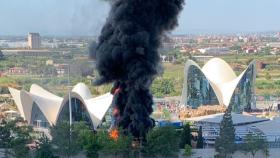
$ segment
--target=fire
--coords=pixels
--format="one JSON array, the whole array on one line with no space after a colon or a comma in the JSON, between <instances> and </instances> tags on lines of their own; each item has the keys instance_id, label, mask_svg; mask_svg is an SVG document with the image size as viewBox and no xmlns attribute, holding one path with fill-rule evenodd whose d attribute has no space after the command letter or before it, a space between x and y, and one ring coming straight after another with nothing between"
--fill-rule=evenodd
<instances>
[{"instance_id":1,"label":"fire","mask_svg":"<svg viewBox=\"0 0 280 158\"><path fill-rule=\"evenodd\" d=\"M117 141L117 140L119 136L119 131L117 129L113 129L110 133L110 137L114 140Z\"/></svg>"}]
</instances>

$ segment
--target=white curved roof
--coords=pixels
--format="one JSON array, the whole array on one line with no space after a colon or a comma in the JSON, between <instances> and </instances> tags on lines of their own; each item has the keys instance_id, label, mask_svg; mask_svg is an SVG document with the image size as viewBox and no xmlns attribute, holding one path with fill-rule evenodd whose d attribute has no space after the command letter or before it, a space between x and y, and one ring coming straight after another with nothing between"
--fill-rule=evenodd
<instances>
[{"instance_id":1,"label":"white curved roof","mask_svg":"<svg viewBox=\"0 0 280 158\"><path fill-rule=\"evenodd\" d=\"M223 105L227 106L231 103L230 102L235 90L243 76L245 75L249 67L253 64L255 64L255 61L252 61L246 69L238 76L236 76L236 75L230 66L223 60L219 58L214 58L210 60L203 66L202 70L193 60L188 60L185 67L185 72L184 76L185 78L182 95L182 101L183 105L186 101L187 88L187 82L189 67L192 65L196 67L203 73L213 89L215 93L220 104Z\"/></svg>"},{"instance_id":2,"label":"white curved roof","mask_svg":"<svg viewBox=\"0 0 280 158\"><path fill-rule=\"evenodd\" d=\"M32 109L34 102L38 106L50 124L56 124L59 115L63 107L64 106L69 106L65 104L69 101L69 95L62 98L51 93L39 86L35 84L33 84L30 89L30 93L23 90L17 90L13 88L8 88L13 98L22 117L30 123L31 121ZM94 98L92 96L87 86L82 83L78 83L72 90L70 93L71 98L76 98L80 100L85 106L90 116L91 121L94 126L94 129L98 127L110 106L112 101L113 97L110 93Z\"/></svg>"},{"instance_id":3,"label":"white curved roof","mask_svg":"<svg viewBox=\"0 0 280 158\"><path fill-rule=\"evenodd\" d=\"M91 92L90 91L88 87L83 83L78 83L77 86L76 84L72 90L72 92L74 92L78 94L84 99L88 99L92 98Z\"/></svg>"},{"instance_id":4,"label":"white curved roof","mask_svg":"<svg viewBox=\"0 0 280 158\"><path fill-rule=\"evenodd\" d=\"M214 58L210 60L202 67L202 71L209 80L216 84L228 82L234 80L236 77L236 75L230 66L223 60L219 58Z\"/></svg>"},{"instance_id":5,"label":"white curved roof","mask_svg":"<svg viewBox=\"0 0 280 158\"><path fill-rule=\"evenodd\" d=\"M28 92L24 91L20 91L9 87L9 90L11 94L12 95L16 105L17 105L18 110L21 116L30 123L31 117L31 112L33 104L32 98L28 95ZM22 105L24 104L25 106Z\"/></svg>"}]
</instances>

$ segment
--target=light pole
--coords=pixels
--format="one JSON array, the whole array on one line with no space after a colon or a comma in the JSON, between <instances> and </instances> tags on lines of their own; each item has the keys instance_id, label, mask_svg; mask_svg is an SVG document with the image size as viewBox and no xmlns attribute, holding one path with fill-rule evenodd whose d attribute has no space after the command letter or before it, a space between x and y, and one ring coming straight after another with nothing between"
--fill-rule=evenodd
<instances>
[{"instance_id":1,"label":"light pole","mask_svg":"<svg viewBox=\"0 0 280 158\"><path fill-rule=\"evenodd\" d=\"M71 99L71 95L70 80L70 64L68 64L68 85L69 99L69 118L70 128L70 132L71 132L72 118L72 114Z\"/></svg>"},{"instance_id":2,"label":"light pole","mask_svg":"<svg viewBox=\"0 0 280 158\"><path fill-rule=\"evenodd\" d=\"M69 104L68 103L69 107L69 126L70 124L69 129L69 153L67 154L68 156L69 157L71 149L71 134L72 130L71 132L72 120L72 112L71 99L71 95L70 80L70 64L68 64L68 90L69 96L68 100Z\"/></svg>"}]
</instances>

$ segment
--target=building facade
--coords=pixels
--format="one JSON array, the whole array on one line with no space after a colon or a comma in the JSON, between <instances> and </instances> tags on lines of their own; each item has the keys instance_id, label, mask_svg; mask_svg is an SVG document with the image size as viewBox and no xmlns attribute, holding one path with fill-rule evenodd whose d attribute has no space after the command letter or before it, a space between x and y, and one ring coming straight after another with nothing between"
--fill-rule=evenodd
<instances>
[{"instance_id":1,"label":"building facade","mask_svg":"<svg viewBox=\"0 0 280 158\"><path fill-rule=\"evenodd\" d=\"M232 69L224 60L217 58L213 58L206 63L202 68L192 60L188 60L185 66L184 75L184 82L182 96L181 100L181 104L189 106L193 108L204 105L218 105L231 106L234 112L240 113L244 111L249 111L255 108L255 92L254 85L255 87L256 70L255 61L252 61L246 69L238 76L234 73Z\"/></svg>"},{"instance_id":2,"label":"building facade","mask_svg":"<svg viewBox=\"0 0 280 158\"><path fill-rule=\"evenodd\" d=\"M29 33L28 36L28 45L29 49L39 49L41 46L41 38L39 33Z\"/></svg>"},{"instance_id":3,"label":"building facade","mask_svg":"<svg viewBox=\"0 0 280 158\"><path fill-rule=\"evenodd\" d=\"M10 75L26 75L28 72L28 70L24 68L20 67L13 67L11 68L10 68L7 70L7 74Z\"/></svg>"}]
</instances>

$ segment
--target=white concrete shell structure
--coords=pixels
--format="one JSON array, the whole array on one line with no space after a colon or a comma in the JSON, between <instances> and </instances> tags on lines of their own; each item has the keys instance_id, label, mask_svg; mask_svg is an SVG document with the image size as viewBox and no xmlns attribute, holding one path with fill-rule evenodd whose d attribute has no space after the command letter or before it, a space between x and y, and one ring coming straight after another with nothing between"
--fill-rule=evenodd
<instances>
[{"instance_id":1,"label":"white concrete shell structure","mask_svg":"<svg viewBox=\"0 0 280 158\"><path fill-rule=\"evenodd\" d=\"M192 60L188 60L186 63L184 73L184 82L182 94L181 104L196 107L203 105L223 105L227 106L232 105L233 111L237 112L241 112L244 110L250 110L255 107L254 94L255 94L254 87L256 75L255 62L256 61L252 61L246 69L237 77L234 72L230 66L223 60L219 58L213 58L206 63L202 68Z\"/></svg>"},{"instance_id":2,"label":"white concrete shell structure","mask_svg":"<svg viewBox=\"0 0 280 158\"><path fill-rule=\"evenodd\" d=\"M62 98L51 93L37 85L33 84L30 89L30 93L24 90L17 90L13 88L9 88L9 90L21 115L28 123L32 125L36 125L34 122L38 123L38 120L44 122L48 125L55 125L63 113L67 112L67 107L69 109L69 95ZM102 120L110 106L113 98L113 96L109 93L93 98L89 90L86 85L82 83L78 83L72 90L70 94L73 112L72 110L72 116L75 111L81 118L86 118L95 129L99 126ZM85 116L80 116L79 112L83 112ZM68 112L67 117L64 117L69 119L69 111ZM75 119L75 116L72 117Z\"/></svg>"}]
</instances>

